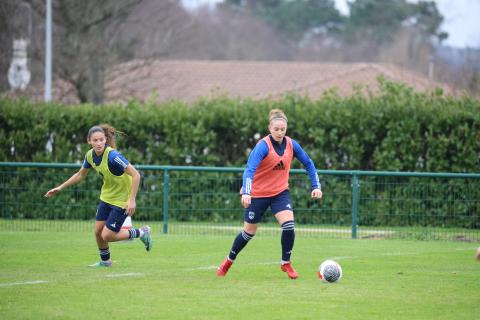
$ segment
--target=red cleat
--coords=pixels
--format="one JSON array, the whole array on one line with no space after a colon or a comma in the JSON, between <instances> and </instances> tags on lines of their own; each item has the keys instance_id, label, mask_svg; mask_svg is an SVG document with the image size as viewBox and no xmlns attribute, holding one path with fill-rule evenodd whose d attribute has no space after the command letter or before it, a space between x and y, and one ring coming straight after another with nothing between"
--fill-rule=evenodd
<instances>
[{"instance_id":1,"label":"red cleat","mask_svg":"<svg viewBox=\"0 0 480 320\"><path fill-rule=\"evenodd\" d=\"M217 269L217 273L216 271L217 276L225 276L227 273L229 269L233 263L234 262L229 259L227 257Z\"/></svg>"},{"instance_id":2,"label":"red cleat","mask_svg":"<svg viewBox=\"0 0 480 320\"><path fill-rule=\"evenodd\" d=\"M294 279L298 278L298 274L297 273L291 265L291 263L289 262L281 265L281 269L283 272L287 272L288 276L290 279Z\"/></svg>"},{"instance_id":3,"label":"red cleat","mask_svg":"<svg viewBox=\"0 0 480 320\"><path fill-rule=\"evenodd\" d=\"M320 280L321 279L323 282L323 277L320 271L317 271L317 274Z\"/></svg>"}]
</instances>

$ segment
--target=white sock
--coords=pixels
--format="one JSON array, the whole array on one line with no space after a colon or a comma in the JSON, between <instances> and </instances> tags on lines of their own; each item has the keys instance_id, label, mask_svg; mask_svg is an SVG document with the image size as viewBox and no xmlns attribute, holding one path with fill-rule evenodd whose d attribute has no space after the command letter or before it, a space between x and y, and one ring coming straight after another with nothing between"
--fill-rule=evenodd
<instances>
[{"instance_id":1,"label":"white sock","mask_svg":"<svg viewBox=\"0 0 480 320\"><path fill-rule=\"evenodd\" d=\"M143 237L144 236L144 232L143 228L140 228L139 231L140 232L139 237Z\"/></svg>"}]
</instances>

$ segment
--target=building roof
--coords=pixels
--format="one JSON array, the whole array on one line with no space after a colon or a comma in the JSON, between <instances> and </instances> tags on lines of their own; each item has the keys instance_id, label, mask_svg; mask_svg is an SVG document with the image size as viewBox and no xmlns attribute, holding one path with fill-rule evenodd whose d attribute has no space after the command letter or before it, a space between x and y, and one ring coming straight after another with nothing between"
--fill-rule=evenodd
<instances>
[{"instance_id":1,"label":"building roof","mask_svg":"<svg viewBox=\"0 0 480 320\"><path fill-rule=\"evenodd\" d=\"M402 82L419 91L441 87L446 94L457 94L456 90L446 84L433 81L417 73L389 64L367 63L323 63L301 62L249 61L202 61L180 60L167 61L159 60L134 60L129 62L112 66L105 72L104 91L104 99L105 103L126 102L131 100L163 102L173 100L180 100L190 103L202 97L208 98L220 95L226 95L232 98L247 98L260 99L269 97L279 98L286 93L306 94L313 99L321 97L326 90L335 89L340 96L347 96L352 93L354 85L366 86L373 92L378 91L378 76L382 75L387 79L397 82ZM80 100L76 88L70 83L61 79L56 79L53 84L52 93L52 100L67 104L79 104ZM44 101L44 84L31 85L24 91L9 91L6 96L12 98L26 96L35 101Z\"/></svg>"},{"instance_id":2,"label":"building roof","mask_svg":"<svg viewBox=\"0 0 480 320\"><path fill-rule=\"evenodd\" d=\"M416 73L389 64L367 63L335 63L244 61L187 61L136 60L114 66L106 71L104 98L106 102L125 102L131 99L145 101L153 99L157 101L180 100L192 102L201 97L209 97L221 94L225 94L232 98L239 98L251 97L255 99L270 97L279 97L286 93L308 94L312 99L319 98L327 90L335 88L341 96L352 94L354 84L368 86L374 93L378 88L378 76L382 75L387 79L397 82L402 82L420 91L441 87L448 94L455 94L454 89L445 84L436 82Z\"/></svg>"}]
</instances>

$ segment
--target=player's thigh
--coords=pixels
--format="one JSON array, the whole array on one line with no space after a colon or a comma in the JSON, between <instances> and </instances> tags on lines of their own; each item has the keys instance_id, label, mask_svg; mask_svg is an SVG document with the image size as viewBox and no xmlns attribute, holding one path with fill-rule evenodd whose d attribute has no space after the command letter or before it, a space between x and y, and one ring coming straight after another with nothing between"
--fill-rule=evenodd
<instances>
[{"instance_id":1,"label":"player's thigh","mask_svg":"<svg viewBox=\"0 0 480 320\"><path fill-rule=\"evenodd\" d=\"M284 222L294 220L294 216L293 207L289 191L286 190L272 198L271 206L272 212L277 220L279 224L283 224Z\"/></svg>"},{"instance_id":2,"label":"player's thigh","mask_svg":"<svg viewBox=\"0 0 480 320\"><path fill-rule=\"evenodd\" d=\"M100 202L97 207L96 212L95 233L96 235L100 235L105 225L106 220L107 220L111 210L107 203L100 201Z\"/></svg>"},{"instance_id":3,"label":"player's thigh","mask_svg":"<svg viewBox=\"0 0 480 320\"><path fill-rule=\"evenodd\" d=\"M275 217L280 225L288 221L292 221L294 220L294 216L293 211L287 210L282 210L284 211L277 212L275 215Z\"/></svg>"},{"instance_id":4,"label":"player's thigh","mask_svg":"<svg viewBox=\"0 0 480 320\"><path fill-rule=\"evenodd\" d=\"M258 224L262 219L264 213L270 204L270 198L252 198L251 203L248 207L244 209L244 222L250 224Z\"/></svg>"},{"instance_id":5,"label":"player's thigh","mask_svg":"<svg viewBox=\"0 0 480 320\"><path fill-rule=\"evenodd\" d=\"M102 201L100 201L97 207L96 212L96 221L103 222L101 221L105 222L107 220L111 210L110 206L106 203Z\"/></svg>"},{"instance_id":6,"label":"player's thigh","mask_svg":"<svg viewBox=\"0 0 480 320\"><path fill-rule=\"evenodd\" d=\"M95 234L97 235L101 235L102 232L105 226L105 222L107 221L96 221L95 224Z\"/></svg>"},{"instance_id":7,"label":"player's thigh","mask_svg":"<svg viewBox=\"0 0 480 320\"><path fill-rule=\"evenodd\" d=\"M127 217L126 210L122 208L116 206L110 205L110 212L106 221L105 225L105 229L107 229L115 233L119 232L124 222Z\"/></svg>"}]
</instances>

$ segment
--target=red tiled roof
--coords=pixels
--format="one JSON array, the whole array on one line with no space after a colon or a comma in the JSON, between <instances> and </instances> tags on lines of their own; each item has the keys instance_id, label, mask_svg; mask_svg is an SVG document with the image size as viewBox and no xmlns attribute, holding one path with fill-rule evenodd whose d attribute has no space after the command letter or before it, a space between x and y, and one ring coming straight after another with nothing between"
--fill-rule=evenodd
<instances>
[{"instance_id":1,"label":"red tiled roof","mask_svg":"<svg viewBox=\"0 0 480 320\"><path fill-rule=\"evenodd\" d=\"M393 65L370 63L330 63L251 61L187 61L134 60L129 62L113 66L107 70L104 83L104 99L106 103L123 102L133 99L141 101L154 100L160 102L178 99L190 103L201 97L209 97L224 94L232 98L250 98L259 99L270 97L277 98L286 93L308 94L312 99L320 98L326 90L335 88L340 96L352 94L354 84L369 87L374 93L378 88L377 76L381 75L390 80L404 83L420 91L440 87L448 94L457 94L454 89L445 84L432 81L426 77ZM53 82L52 100L67 104L79 104L80 100L75 87L67 81L58 79ZM30 86L24 91L11 91L5 95L11 98L26 96L35 101L43 101L44 93L43 84Z\"/></svg>"},{"instance_id":2,"label":"red tiled roof","mask_svg":"<svg viewBox=\"0 0 480 320\"><path fill-rule=\"evenodd\" d=\"M240 97L250 97L258 99L270 96L277 97L289 92L307 94L314 99L320 97L327 89L336 88L339 95L349 95L352 91L352 84L366 85L374 92L378 87L377 76L383 75L390 80L404 83L420 91L441 87L447 94L453 94L454 90L445 84L439 83L417 74L392 65L371 63L322 63L300 62L276 62L214 61L159 61L136 60L115 66L107 70L105 81L105 102L127 101L133 99L144 101L151 99L155 99L160 102L175 99L192 102L201 97L207 97L220 94L225 94L233 98Z\"/></svg>"}]
</instances>

